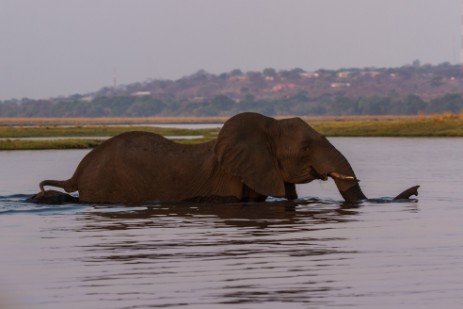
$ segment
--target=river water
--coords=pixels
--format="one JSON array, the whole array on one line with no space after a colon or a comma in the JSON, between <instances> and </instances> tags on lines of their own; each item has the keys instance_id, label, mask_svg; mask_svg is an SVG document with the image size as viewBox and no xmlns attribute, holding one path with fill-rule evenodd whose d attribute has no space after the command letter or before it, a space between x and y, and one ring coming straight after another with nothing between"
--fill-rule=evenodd
<instances>
[{"instance_id":1,"label":"river water","mask_svg":"<svg viewBox=\"0 0 463 309\"><path fill-rule=\"evenodd\" d=\"M38 181L47 178L68 179L87 150L0 152L0 308L42 309L67 308L225 308L463 308L463 201L462 188L463 162L463 139L331 138L332 143L345 154L355 169L365 193L372 199L354 207L344 205L332 181L297 186L301 199L296 205L281 201L241 205L149 205L138 207L117 207L86 205L44 206L23 203L25 197L38 191ZM392 202L388 198L415 184L421 184L419 197L415 200Z\"/></svg>"}]
</instances>

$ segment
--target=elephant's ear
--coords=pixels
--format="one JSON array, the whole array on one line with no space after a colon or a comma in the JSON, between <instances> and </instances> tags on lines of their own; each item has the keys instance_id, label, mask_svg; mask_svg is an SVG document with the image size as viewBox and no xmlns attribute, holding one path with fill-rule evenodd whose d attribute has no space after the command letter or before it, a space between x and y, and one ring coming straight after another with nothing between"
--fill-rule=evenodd
<instances>
[{"instance_id":1,"label":"elephant's ear","mask_svg":"<svg viewBox=\"0 0 463 309\"><path fill-rule=\"evenodd\" d=\"M222 168L229 174L240 177L245 184L256 192L268 196L275 196L279 197L285 195L284 182L280 172L277 159L275 155L274 136L278 124L276 120L256 113L243 113L235 116L226 121L218 136L217 142L215 148L215 153Z\"/></svg>"}]
</instances>

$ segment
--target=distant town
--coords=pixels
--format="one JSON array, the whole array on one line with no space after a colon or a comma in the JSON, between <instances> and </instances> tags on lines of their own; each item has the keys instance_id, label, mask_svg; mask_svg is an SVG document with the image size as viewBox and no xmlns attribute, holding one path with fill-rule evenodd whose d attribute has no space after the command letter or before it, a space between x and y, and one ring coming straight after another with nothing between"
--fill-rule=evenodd
<instances>
[{"instance_id":1,"label":"distant town","mask_svg":"<svg viewBox=\"0 0 463 309\"><path fill-rule=\"evenodd\" d=\"M286 115L409 115L447 113L460 114L463 110L463 74L461 66L445 63L438 65L423 65L417 60L410 65L394 68L356 68L333 70L320 70L309 72L298 68L290 70L277 70L270 68L259 71L242 72L238 69L218 75L212 74L202 70L177 80L151 80L125 85L115 85L90 93L38 100L26 98L0 101L0 117L138 117L161 116L228 116L244 111L255 111L271 116Z\"/></svg>"}]
</instances>

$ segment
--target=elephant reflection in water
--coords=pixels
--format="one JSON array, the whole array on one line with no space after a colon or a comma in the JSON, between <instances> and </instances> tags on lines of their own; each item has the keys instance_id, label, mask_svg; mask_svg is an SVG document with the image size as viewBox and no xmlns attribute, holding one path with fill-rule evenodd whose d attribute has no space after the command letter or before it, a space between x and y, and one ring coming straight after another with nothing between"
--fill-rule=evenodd
<instances>
[{"instance_id":1,"label":"elephant reflection in water","mask_svg":"<svg viewBox=\"0 0 463 309\"><path fill-rule=\"evenodd\" d=\"M255 113L240 113L226 121L217 138L207 143L192 145L179 144L153 133L135 131L121 134L107 140L87 154L80 163L72 177L67 180L45 180L40 183L41 192L31 199L40 203L45 195L51 200L56 196L63 201L63 194L45 190L44 186L52 186L61 188L68 193L78 191L79 195L78 201L86 203L132 204L141 204L156 201L168 202L177 201L263 201L269 196L280 197L292 200L297 198L295 184L308 183L317 179L325 180L332 178L345 202L356 202L366 198L359 185L357 177L347 159L328 140L300 118L278 120ZM398 198L407 198L416 192L417 186L403 192Z\"/></svg>"}]
</instances>

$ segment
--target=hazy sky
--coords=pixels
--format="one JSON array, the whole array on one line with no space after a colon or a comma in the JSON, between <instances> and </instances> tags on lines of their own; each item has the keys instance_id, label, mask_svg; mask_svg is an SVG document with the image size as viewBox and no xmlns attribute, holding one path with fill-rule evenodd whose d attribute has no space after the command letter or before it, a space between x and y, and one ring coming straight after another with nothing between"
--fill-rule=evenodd
<instances>
[{"instance_id":1,"label":"hazy sky","mask_svg":"<svg viewBox=\"0 0 463 309\"><path fill-rule=\"evenodd\" d=\"M402 66L418 58L423 63L439 64L447 61L456 64L459 60L461 13L461 0L0 0L0 100L15 98L42 98L94 91L104 86L111 86L116 67L119 85L159 78L177 79L203 69L212 73L223 73L238 68L243 71L260 70L265 68L288 69L299 67L308 71L323 68L334 69L346 67L379 67Z\"/></svg>"}]
</instances>

